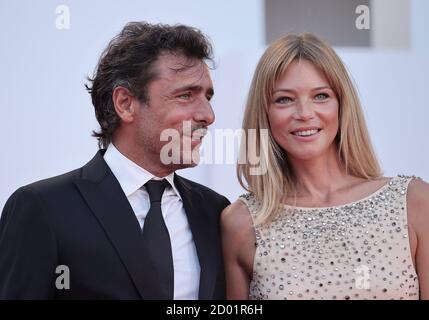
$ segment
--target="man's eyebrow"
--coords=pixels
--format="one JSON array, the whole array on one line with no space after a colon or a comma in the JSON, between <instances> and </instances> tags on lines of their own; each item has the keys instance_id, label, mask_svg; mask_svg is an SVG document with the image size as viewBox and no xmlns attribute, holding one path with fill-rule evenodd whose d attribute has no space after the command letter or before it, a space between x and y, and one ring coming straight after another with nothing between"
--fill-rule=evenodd
<instances>
[{"instance_id":1,"label":"man's eyebrow","mask_svg":"<svg viewBox=\"0 0 429 320\"><path fill-rule=\"evenodd\" d=\"M203 87L199 85L189 85L185 86L179 87L173 90L173 93L177 93L183 91L188 91L199 92L203 90ZM214 89L211 87L207 89L207 94L211 95L212 97L214 94Z\"/></svg>"}]
</instances>

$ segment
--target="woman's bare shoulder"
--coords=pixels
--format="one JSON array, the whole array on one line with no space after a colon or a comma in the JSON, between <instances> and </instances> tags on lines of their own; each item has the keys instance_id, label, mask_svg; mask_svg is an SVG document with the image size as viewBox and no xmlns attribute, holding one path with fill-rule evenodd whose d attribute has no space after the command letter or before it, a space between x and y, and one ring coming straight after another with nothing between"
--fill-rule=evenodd
<instances>
[{"instance_id":1,"label":"woman's bare shoulder","mask_svg":"<svg viewBox=\"0 0 429 320\"><path fill-rule=\"evenodd\" d=\"M245 203L237 198L237 200L224 209L221 215L221 223L223 227L229 230L230 229L238 231L244 227L253 227L253 221L249 209Z\"/></svg>"},{"instance_id":2,"label":"woman's bare shoulder","mask_svg":"<svg viewBox=\"0 0 429 320\"><path fill-rule=\"evenodd\" d=\"M420 234L425 230L425 234L429 228L429 184L421 179L412 179L409 184L408 188L407 197L407 203L409 218L412 225L414 229L418 232L420 229Z\"/></svg>"},{"instance_id":3,"label":"woman's bare shoulder","mask_svg":"<svg viewBox=\"0 0 429 320\"><path fill-rule=\"evenodd\" d=\"M222 239L224 256L226 265L232 265L235 263L244 271L247 277L250 278L253 271L253 260L255 252L255 248L256 236L252 217L248 207L244 202L239 199L224 209L221 215L221 235Z\"/></svg>"}]
</instances>

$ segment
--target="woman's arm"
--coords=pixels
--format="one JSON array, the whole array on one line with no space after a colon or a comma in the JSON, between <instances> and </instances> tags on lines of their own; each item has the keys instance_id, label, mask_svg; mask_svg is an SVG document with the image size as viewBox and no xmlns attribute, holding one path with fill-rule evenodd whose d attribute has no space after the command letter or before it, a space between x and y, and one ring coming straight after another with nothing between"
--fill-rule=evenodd
<instances>
[{"instance_id":1,"label":"woman's arm","mask_svg":"<svg viewBox=\"0 0 429 320\"><path fill-rule=\"evenodd\" d=\"M410 182L408 194L408 209L409 223L412 230L416 236L416 240L414 244L412 241L412 249L414 256L415 264L419 280L420 292L420 299L429 300L429 184L425 183L424 181L416 179Z\"/></svg>"},{"instance_id":2,"label":"woman's arm","mask_svg":"<svg viewBox=\"0 0 429 320\"><path fill-rule=\"evenodd\" d=\"M249 286L253 270L253 262L255 250L255 237L251 215L246 205L238 200L226 208L225 208L221 215L221 230L226 279L227 299L232 300L248 299L249 295Z\"/></svg>"}]
</instances>

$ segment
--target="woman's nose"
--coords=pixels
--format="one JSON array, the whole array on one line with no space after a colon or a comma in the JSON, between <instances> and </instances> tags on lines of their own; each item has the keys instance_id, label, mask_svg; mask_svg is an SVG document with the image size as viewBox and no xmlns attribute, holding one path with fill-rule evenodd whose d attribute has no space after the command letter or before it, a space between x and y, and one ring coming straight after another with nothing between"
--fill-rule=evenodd
<instances>
[{"instance_id":1,"label":"woman's nose","mask_svg":"<svg viewBox=\"0 0 429 320\"><path fill-rule=\"evenodd\" d=\"M304 121L309 120L313 118L315 113L314 114L314 109L310 101L300 101L297 105L296 111L295 114L296 118Z\"/></svg>"}]
</instances>

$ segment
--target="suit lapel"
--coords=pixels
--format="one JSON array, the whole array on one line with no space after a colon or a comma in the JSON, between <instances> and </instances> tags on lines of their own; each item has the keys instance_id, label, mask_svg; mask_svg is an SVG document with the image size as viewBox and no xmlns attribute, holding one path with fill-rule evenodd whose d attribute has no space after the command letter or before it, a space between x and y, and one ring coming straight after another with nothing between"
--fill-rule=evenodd
<instances>
[{"instance_id":1,"label":"suit lapel","mask_svg":"<svg viewBox=\"0 0 429 320\"><path fill-rule=\"evenodd\" d=\"M194 188L182 178L175 173L175 184L182 198L184 207L196 247L196 248L201 270L200 276L199 299L207 300L212 298L216 274L216 263L214 254L212 248L215 248L215 231L209 215L205 214L206 208L204 208L204 199L200 192Z\"/></svg>"},{"instance_id":2,"label":"suit lapel","mask_svg":"<svg viewBox=\"0 0 429 320\"><path fill-rule=\"evenodd\" d=\"M99 151L93 159L86 165L82 169L82 178L75 181L77 187L101 225L114 246L130 275L136 287L142 298L147 299L159 299L161 297L157 283L156 274L150 261L147 250L142 240L140 226L130 205L118 182L103 159L103 151Z\"/></svg>"}]
</instances>

